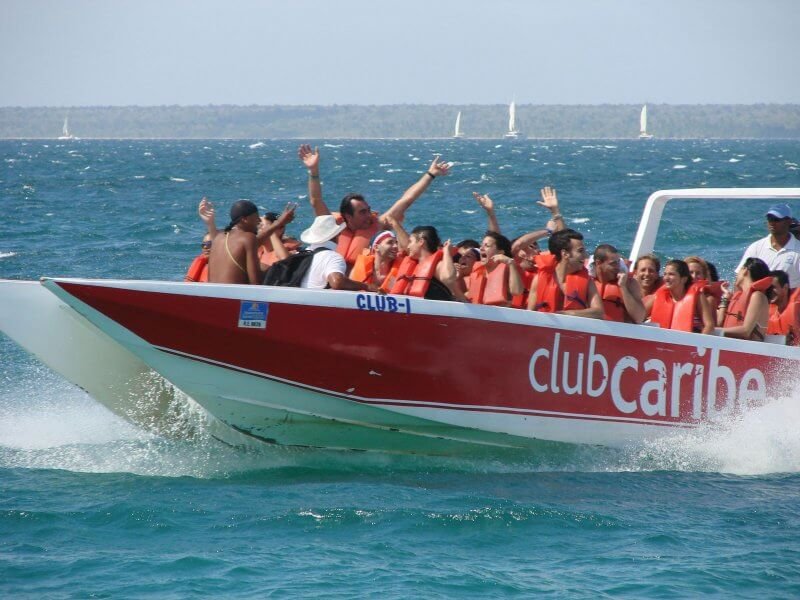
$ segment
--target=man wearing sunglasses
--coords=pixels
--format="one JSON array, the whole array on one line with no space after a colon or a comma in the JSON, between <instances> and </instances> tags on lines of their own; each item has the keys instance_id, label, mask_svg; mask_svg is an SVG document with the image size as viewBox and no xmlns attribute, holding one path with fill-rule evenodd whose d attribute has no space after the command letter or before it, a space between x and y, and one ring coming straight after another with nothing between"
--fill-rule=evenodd
<instances>
[{"instance_id":1,"label":"man wearing sunglasses","mask_svg":"<svg viewBox=\"0 0 800 600\"><path fill-rule=\"evenodd\" d=\"M794 288L800 285L800 241L791 234L792 218L791 208L786 204L775 204L765 213L769 235L751 244L745 252L737 268L737 272L743 265L746 259L752 257L761 259L767 264L770 270L781 270L787 273L790 283L790 287Z\"/></svg>"}]
</instances>

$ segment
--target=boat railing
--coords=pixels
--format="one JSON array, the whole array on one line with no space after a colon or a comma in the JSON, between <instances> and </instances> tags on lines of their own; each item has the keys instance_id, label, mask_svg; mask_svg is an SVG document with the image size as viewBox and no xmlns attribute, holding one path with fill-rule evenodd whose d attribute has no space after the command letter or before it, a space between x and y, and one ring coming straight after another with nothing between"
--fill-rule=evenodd
<instances>
[{"instance_id":1,"label":"boat railing","mask_svg":"<svg viewBox=\"0 0 800 600\"><path fill-rule=\"evenodd\" d=\"M635 239L631 250L630 259L633 264L639 257L653 252L664 208L670 200L716 200L731 201L754 200L800 200L800 188L699 188L694 189L659 190L650 195L646 203Z\"/></svg>"}]
</instances>

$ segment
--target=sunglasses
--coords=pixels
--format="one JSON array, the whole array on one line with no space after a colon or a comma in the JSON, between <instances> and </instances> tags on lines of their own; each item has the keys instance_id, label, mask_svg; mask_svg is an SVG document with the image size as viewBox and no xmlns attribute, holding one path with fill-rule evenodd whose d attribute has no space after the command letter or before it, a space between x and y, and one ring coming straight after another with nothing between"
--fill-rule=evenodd
<instances>
[{"instance_id":1,"label":"sunglasses","mask_svg":"<svg viewBox=\"0 0 800 600\"><path fill-rule=\"evenodd\" d=\"M766 216L767 221L772 222L779 222L785 220L782 218L780 218L770 214Z\"/></svg>"},{"instance_id":2,"label":"sunglasses","mask_svg":"<svg viewBox=\"0 0 800 600\"><path fill-rule=\"evenodd\" d=\"M202 249L206 249L211 248L212 244L212 242L210 241L205 241L201 243L201 247Z\"/></svg>"}]
</instances>

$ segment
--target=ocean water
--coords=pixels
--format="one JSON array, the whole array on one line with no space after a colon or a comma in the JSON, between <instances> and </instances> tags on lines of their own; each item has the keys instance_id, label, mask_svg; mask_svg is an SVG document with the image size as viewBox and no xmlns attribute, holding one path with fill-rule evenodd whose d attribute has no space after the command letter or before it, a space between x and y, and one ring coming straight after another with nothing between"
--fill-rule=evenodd
<instances>
[{"instance_id":1,"label":"ocean water","mask_svg":"<svg viewBox=\"0 0 800 600\"><path fill-rule=\"evenodd\" d=\"M719 427L626 449L547 445L539 452L468 459L224 446L203 429L202 414L186 402L181 417L197 424L192 435L154 436L119 419L0 335L0 597L17 598L354 597L448 597L664 598L685 597L800 598L800 390ZM0 277L20 279L55 276L180 279L198 249L203 227L195 213L203 194L218 205L220 226L232 201L247 197L266 210L279 210L289 200L302 204L289 232L298 233L310 222L305 174L296 157L297 141L0 141ZM486 221L470 192L491 194L504 232L511 237L542 225L547 216L535 203L542 185L556 186L567 223L585 233L588 247L607 241L629 251L646 197L657 189L689 187L800 187L800 143L776 141L333 141L310 141L320 145L325 198L334 209L344 192L361 191L378 210L387 208L426 169L435 152L455 163L451 176L437 179L407 215L407 225L436 224L445 238L480 238ZM747 243L765 235L763 216L767 203L671 203L667 208L656 248L665 257L699 254L711 259L728 278Z\"/></svg>"}]
</instances>

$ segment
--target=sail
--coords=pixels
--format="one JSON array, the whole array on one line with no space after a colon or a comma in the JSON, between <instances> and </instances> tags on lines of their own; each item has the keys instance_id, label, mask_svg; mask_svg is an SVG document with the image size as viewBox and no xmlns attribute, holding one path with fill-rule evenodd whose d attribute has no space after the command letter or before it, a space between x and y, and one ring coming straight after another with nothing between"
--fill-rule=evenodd
<instances>
[{"instance_id":1,"label":"sail","mask_svg":"<svg viewBox=\"0 0 800 600\"><path fill-rule=\"evenodd\" d=\"M69 132L68 123L68 117L65 117L65 118L62 130L62 134L65 138L70 136Z\"/></svg>"},{"instance_id":2,"label":"sail","mask_svg":"<svg viewBox=\"0 0 800 600\"><path fill-rule=\"evenodd\" d=\"M647 130L647 105L643 105L640 116L640 134L646 134Z\"/></svg>"},{"instance_id":3,"label":"sail","mask_svg":"<svg viewBox=\"0 0 800 600\"><path fill-rule=\"evenodd\" d=\"M459 111L456 119L455 126L454 137L459 137L462 135L460 127L461 117L461 112Z\"/></svg>"},{"instance_id":4,"label":"sail","mask_svg":"<svg viewBox=\"0 0 800 600\"><path fill-rule=\"evenodd\" d=\"M516 132L515 121L515 101L512 101L509 107L509 132Z\"/></svg>"}]
</instances>

